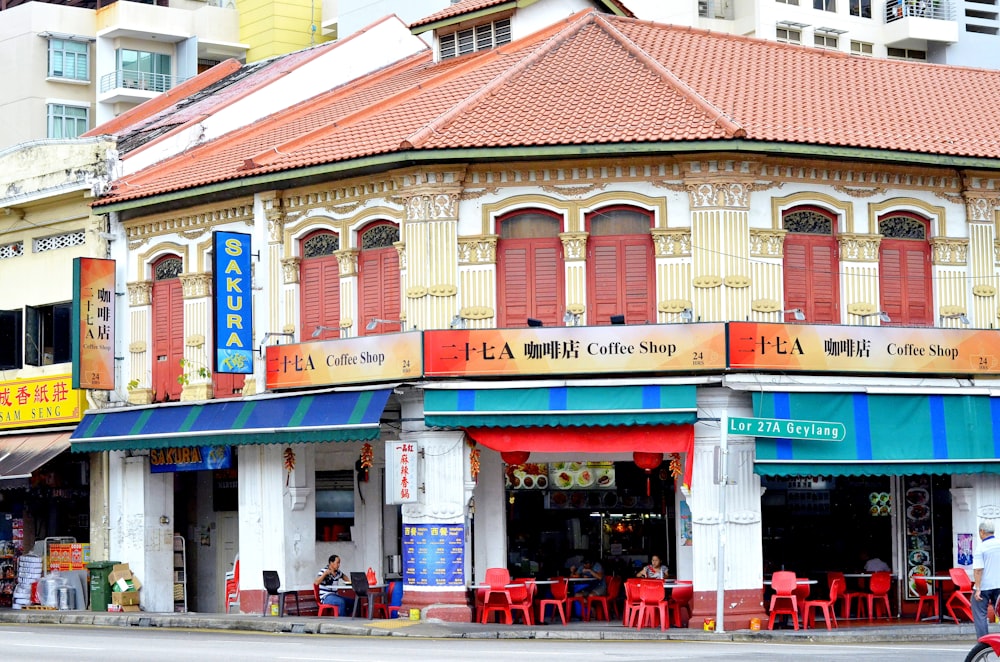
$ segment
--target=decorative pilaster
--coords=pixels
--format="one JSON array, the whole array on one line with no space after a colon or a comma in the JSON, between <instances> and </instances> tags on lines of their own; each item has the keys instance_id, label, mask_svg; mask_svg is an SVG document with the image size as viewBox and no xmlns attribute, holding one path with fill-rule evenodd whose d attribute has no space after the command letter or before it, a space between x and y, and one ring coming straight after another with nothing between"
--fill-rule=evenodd
<instances>
[{"instance_id":1,"label":"decorative pilaster","mask_svg":"<svg viewBox=\"0 0 1000 662\"><path fill-rule=\"evenodd\" d=\"M129 403L138 405L152 403L153 393L151 386L151 366L148 356L148 348L151 341L150 329L152 281L147 280L128 283L127 288L129 306L128 313L130 339L128 365L129 370L127 387Z\"/></svg>"},{"instance_id":2,"label":"decorative pilaster","mask_svg":"<svg viewBox=\"0 0 1000 662\"><path fill-rule=\"evenodd\" d=\"M408 325L421 329L444 328L459 308L457 299L459 278L458 257L458 209L464 172L445 170L429 169L410 172L401 177L401 193L405 215L403 235L407 248L406 287L403 293L403 315Z\"/></svg>"},{"instance_id":3,"label":"decorative pilaster","mask_svg":"<svg viewBox=\"0 0 1000 662\"><path fill-rule=\"evenodd\" d=\"M482 235L458 238L457 251L459 282L459 307L458 314L471 326L480 326L475 324L478 320L489 320L495 316L496 296L496 249L498 237L494 235Z\"/></svg>"},{"instance_id":4,"label":"decorative pilaster","mask_svg":"<svg viewBox=\"0 0 1000 662\"><path fill-rule=\"evenodd\" d=\"M753 185L742 172L747 164L733 163L730 170L718 169L722 164L690 163L686 182L691 210L691 244L702 249L693 252L691 279L694 318L703 321L720 321L728 319L742 319L750 309L751 297L751 281L748 269L749 262L749 198Z\"/></svg>"},{"instance_id":5,"label":"decorative pilaster","mask_svg":"<svg viewBox=\"0 0 1000 662\"><path fill-rule=\"evenodd\" d=\"M968 299L969 315L974 325L983 328L996 327L1000 316L1000 304L996 295L1000 280L997 268L1000 263L998 256L997 226L995 221L998 200L994 197L983 195L983 191L965 191L968 237L967 249L968 263L967 272L971 281L971 290L972 296Z\"/></svg>"}]
</instances>

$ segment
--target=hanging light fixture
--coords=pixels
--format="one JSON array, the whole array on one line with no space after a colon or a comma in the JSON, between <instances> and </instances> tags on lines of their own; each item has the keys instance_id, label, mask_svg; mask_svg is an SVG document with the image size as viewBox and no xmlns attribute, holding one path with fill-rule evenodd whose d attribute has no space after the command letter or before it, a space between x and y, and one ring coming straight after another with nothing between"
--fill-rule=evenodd
<instances>
[{"instance_id":1,"label":"hanging light fixture","mask_svg":"<svg viewBox=\"0 0 1000 662\"><path fill-rule=\"evenodd\" d=\"M527 462L530 456L530 451L501 451L501 457L504 462L509 465L519 465Z\"/></svg>"},{"instance_id":2,"label":"hanging light fixture","mask_svg":"<svg viewBox=\"0 0 1000 662\"><path fill-rule=\"evenodd\" d=\"M663 453L653 452L642 452L636 451L633 454L634 463L640 468L644 470L647 476L647 496L651 495L650 483L650 479L652 471L659 467L663 460Z\"/></svg>"}]
</instances>

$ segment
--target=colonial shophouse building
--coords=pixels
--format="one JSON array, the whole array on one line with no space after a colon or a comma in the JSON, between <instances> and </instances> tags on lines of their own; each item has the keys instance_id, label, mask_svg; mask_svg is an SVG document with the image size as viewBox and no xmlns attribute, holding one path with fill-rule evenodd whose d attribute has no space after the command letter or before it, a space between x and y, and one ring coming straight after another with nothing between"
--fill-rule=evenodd
<instances>
[{"instance_id":1,"label":"colonial shophouse building","mask_svg":"<svg viewBox=\"0 0 1000 662\"><path fill-rule=\"evenodd\" d=\"M806 575L856 569L863 546L893 563L898 608L910 608L908 577L962 565L977 515L991 515L1000 497L991 380L997 373L997 202L995 73L853 56L633 20L617 2L550 1L514 9L494 2L462 2L409 27L434 43L336 86L315 78L316 95L120 178L94 211L109 214L125 239L128 305L121 315L132 405L85 416L73 438L73 450L108 453L128 528L150 532L172 517L195 527L221 506L236 514L231 533L241 557L241 609L260 610L262 570L277 569L285 587L306 589L330 552L343 555L346 569L402 573L405 604L435 618L470 619L469 590L490 566L509 566L516 574L557 575L568 555L590 555L621 574L652 552L666 559L672 575L695 582L694 623L724 607L727 629L763 614L764 575L782 566ZM213 348L224 340L212 315L223 295L213 287L213 232L244 234L251 273L238 273L240 294L252 296L252 329L241 342L253 365L238 394L217 374ZM236 495L213 490L211 472L151 473L153 450L218 444L236 455ZM774 440L768 431L726 426L731 417L819 421ZM152 575L168 551L130 548Z\"/></svg>"}]
</instances>

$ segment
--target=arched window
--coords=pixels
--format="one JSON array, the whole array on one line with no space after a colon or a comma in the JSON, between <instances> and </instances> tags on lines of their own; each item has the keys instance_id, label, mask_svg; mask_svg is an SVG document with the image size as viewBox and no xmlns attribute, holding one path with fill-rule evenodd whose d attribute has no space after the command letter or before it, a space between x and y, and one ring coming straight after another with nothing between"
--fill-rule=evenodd
<instances>
[{"instance_id":1,"label":"arched window","mask_svg":"<svg viewBox=\"0 0 1000 662\"><path fill-rule=\"evenodd\" d=\"M588 324L597 325L610 324L611 316L624 315L626 324L656 323L653 241L650 232L654 219L649 211L628 207L610 207L589 214L586 219L588 237L588 295L587 318Z\"/></svg>"},{"instance_id":2,"label":"arched window","mask_svg":"<svg viewBox=\"0 0 1000 662\"><path fill-rule=\"evenodd\" d=\"M836 235L836 217L828 211L816 207L806 206L794 208L785 212L782 219L783 228L787 231L784 241L783 281L784 285L784 306L786 310L801 309L810 323L840 323L839 294L839 250Z\"/></svg>"},{"instance_id":3,"label":"arched window","mask_svg":"<svg viewBox=\"0 0 1000 662\"><path fill-rule=\"evenodd\" d=\"M563 312L564 272L563 250L559 235L562 228L562 216L546 211L533 210L514 212L498 219L498 239L497 256L498 284L497 300L498 304L497 323L500 328L522 328L527 326L527 318L538 319L546 326L561 325Z\"/></svg>"},{"instance_id":4,"label":"arched window","mask_svg":"<svg viewBox=\"0 0 1000 662\"><path fill-rule=\"evenodd\" d=\"M153 398L155 402L176 401L180 399L182 385L177 381L182 372L181 361L184 357L183 292L179 276L183 269L182 259L172 254L159 258L152 266L153 277L151 314L152 320L152 380Z\"/></svg>"},{"instance_id":5,"label":"arched window","mask_svg":"<svg viewBox=\"0 0 1000 662\"><path fill-rule=\"evenodd\" d=\"M915 214L907 212L894 212L878 219L878 229L883 238L880 243L880 295L881 309L890 316L892 325L924 326L934 325L933 314L930 250L928 239L928 221Z\"/></svg>"},{"instance_id":6,"label":"arched window","mask_svg":"<svg viewBox=\"0 0 1000 662\"><path fill-rule=\"evenodd\" d=\"M323 327L317 338L322 339L340 337L340 289L339 264L334 252L340 249L339 236L332 231L321 230L304 237L300 242L300 253L301 257L299 285L300 299L300 331L301 339L311 338L314 331L319 327Z\"/></svg>"},{"instance_id":7,"label":"arched window","mask_svg":"<svg viewBox=\"0 0 1000 662\"><path fill-rule=\"evenodd\" d=\"M402 330L401 325L393 323L379 324L369 330L367 327L372 320L390 320L394 322L401 318L401 307L399 254L394 244L399 241L400 235L398 226L388 221L379 221L366 226L359 234L359 308L361 315L360 335L373 335Z\"/></svg>"}]
</instances>

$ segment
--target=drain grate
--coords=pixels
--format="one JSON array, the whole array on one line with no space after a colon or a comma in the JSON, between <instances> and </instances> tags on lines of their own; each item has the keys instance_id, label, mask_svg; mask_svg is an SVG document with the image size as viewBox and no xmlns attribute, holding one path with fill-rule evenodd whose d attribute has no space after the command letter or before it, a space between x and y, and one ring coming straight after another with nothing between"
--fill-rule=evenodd
<instances>
[{"instance_id":1,"label":"drain grate","mask_svg":"<svg viewBox=\"0 0 1000 662\"><path fill-rule=\"evenodd\" d=\"M141 627L152 627L152 622L151 618L147 617L141 617L136 621L136 626Z\"/></svg>"},{"instance_id":2,"label":"drain grate","mask_svg":"<svg viewBox=\"0 0 1000 662\"><path fill-rule=\"evenodd\" d=\"M291 627L290 632L294 634L300 634L305 633L305 624L292 624Z\"/></svg>"}]
</instances>

